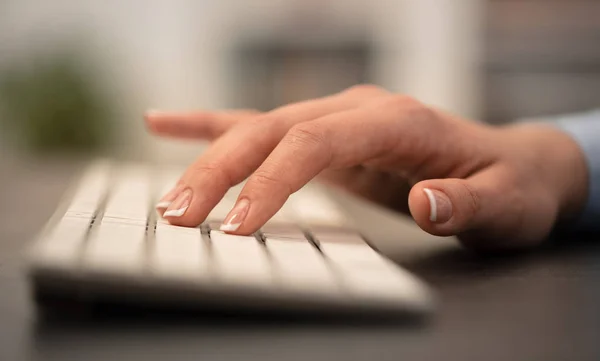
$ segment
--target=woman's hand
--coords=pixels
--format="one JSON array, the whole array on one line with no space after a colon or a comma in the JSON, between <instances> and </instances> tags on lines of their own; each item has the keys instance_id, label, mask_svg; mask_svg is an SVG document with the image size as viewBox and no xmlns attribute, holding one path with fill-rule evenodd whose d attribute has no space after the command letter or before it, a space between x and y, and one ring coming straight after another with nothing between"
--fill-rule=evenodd
<instances>
[{"instance_id":1,"label":"woman's hand","mask_svg":"<svg viewBox=\"0 0 600 361\"><path fill-rule=\"evenodd\" d=\"M587 192L587 170L580 149L566 134L545 125L524 125L496 128L464 120L428 107L409 97L390 93L375 86L357 86L335 95L285 106L266 113L250 111L184 113L147 113L146 118L150 130L161 135L214 140L212 146L185 172L176 188L163 197L157 210L173 225L195 226L201 223L229 188L248 178L235 206L225 221L225 229L234 234L252 234L279 210L289 196L317 176L361 196L397 210L409 212L420 227L431 234L443 236L456 235L468 245L478 248L511 248L537 245L549 233L557 221L576 216L583 206Z\"/></svg>"}]
</instances>

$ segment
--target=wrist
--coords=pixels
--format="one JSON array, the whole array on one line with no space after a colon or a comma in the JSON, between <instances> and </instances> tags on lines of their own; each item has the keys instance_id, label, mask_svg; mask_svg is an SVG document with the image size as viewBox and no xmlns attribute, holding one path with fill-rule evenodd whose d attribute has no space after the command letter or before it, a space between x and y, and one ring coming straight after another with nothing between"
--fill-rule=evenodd
<instances>
[{"instance_id":1,"label":"wrist","mask_svg":"<svg viewBox=\"0 0 600 361\"><path fill-rule=\"evenodd\" d=\"M523 125L514 126L524 133L528 146L534 146L534 161L536 165L533 169L540 172L537 176L542 185L547 186L551 194L555 197L557 204L557 223L571 223L580 216L584 209L588 198L589 186L589 173L584 154L578 143L566 132L547 124L523 124Z\"/></svg>"}]
</instances>

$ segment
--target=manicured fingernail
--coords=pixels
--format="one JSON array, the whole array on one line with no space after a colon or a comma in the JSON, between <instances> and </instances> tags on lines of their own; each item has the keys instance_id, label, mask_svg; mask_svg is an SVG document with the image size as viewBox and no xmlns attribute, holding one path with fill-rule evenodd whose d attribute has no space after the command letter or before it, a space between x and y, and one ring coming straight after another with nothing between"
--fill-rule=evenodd
<instances>
[{"instance_id":1,"label":"manicured fingernail","mask_svg":"<svg viewBox=\"0 0 600 361\"><path fill-rule=\"evenodd\" d=\"M240 226L244 220L248 212L250 202L245 198L240 199L229 213L222 225L220 227L220 231L236 231Z\"/></svg>"},{"instance_id":2,"label":"manicured fingernail","mask_svg":"<svg viewBox=\"0 0 600 361\"><path fill-rule=\"evenodd\" d=\"M158 203L155 206L158 212L162 214L173 202L178 195L180 194L183 189L183 188L178 186L172 189L162 197Z\"/></svg>"},{"instance_id":3,"label":"manicured fingernail","mask_svg":"<svg viewBox=\"0 0 600 361\"><path fill-rule=\"evenodd\" d=\"M169 207L171 205L172 201L161 201L156 204L156 208L161 209L165 209Z\"/></svg>"},{"instance_id":4,"label":"manicured fingernail","mask_svg":"<svg viewBox=\"0 0 600 361\"><path fill-rule=\"evenodd\" d=\"M424 188L423 190L429 200L430 208L430 221L434 223L444 223L448 221L452 216L452 204L450 200L447 195L440 191L434 189Z\"/></svg>"},{"instance_id":5,"label":"manicured fingernail","mask_svg":"<svg viewBox=\"0 0 600 361\"><path fill-rule=\"evenodd\" d=\"M180 193L178 195L173 202L172 202L163 215L163 217L179 217L183 215L189 207L192 197L192 193L191 189L187 188Z\"/></svg>"}]
</instances>

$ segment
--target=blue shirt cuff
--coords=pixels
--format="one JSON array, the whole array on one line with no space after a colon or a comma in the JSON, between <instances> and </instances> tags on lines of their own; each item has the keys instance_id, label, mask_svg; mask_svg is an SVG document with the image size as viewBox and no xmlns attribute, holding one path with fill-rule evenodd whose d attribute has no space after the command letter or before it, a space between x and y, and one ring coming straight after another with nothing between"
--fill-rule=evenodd
<instances>
[{"instance_id":1,"label":"blue shirt cuff","mask_svg":"<svg viewBox=\"0 0 600 361\"><path fill-rule=\"evenodd\" d=\"M600 230L600 127L600 109L588 112L556 117L549 119L561 129L572 137L579 145L583 151L588 168L589 180L589 195L581 217L575 226L577 230L586 231L596 231Z\"/></svg>"}]
</instances>

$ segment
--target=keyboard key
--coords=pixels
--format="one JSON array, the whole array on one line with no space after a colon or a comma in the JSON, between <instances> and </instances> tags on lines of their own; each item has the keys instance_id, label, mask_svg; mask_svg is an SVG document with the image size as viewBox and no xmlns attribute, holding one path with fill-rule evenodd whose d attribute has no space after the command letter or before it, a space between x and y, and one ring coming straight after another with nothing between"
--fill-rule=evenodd
<instances>
[{"instance_id":1,"label":"keyboard key","mask_svg":"<svg viewBox=\"0 0 600 361\"><path fill-rule=\"evenodd\" d=\"M267 223L262 227L261 231L264 237L271 238L290 238L302 240L306 240L305 234L300 227L294 224L287 224L279 223L281 224L273 223Z\"/></svg>"},{"instance_id":2,"label":"keyboard key","mask_svg":"<svg viewBox=\"0 0 600 361\"><path fill-rule=\"evenodd\" d=\"M341 276L342 280L350 295L354 298L361 301L371 303L385 303L392 306L404 303L408 301L418 303L427 298L424 287L420 286L416 279L398 267L389 267L382 265L376 265L363 270L345 271Z\"/></svg>"},{"instance_id":3,"label":"keyboard key","mask_svg":"<svg viewBox=\"0 0 600 361\"><path fill-rule=\"evenodd\" d=\"M208 263L209 259L208 252L203 242L199 228L190 228L180 227L162 224L157 224L155 238L155 246L153 254L153 258L152 269L158 277L164 277L177 279L179 278L192 281L198 281L206 278L209 274Z\"/></svg>"},{"instance_id":4,"label":"keyboard key","mask_svg":"<svg viewBox=\"0 0 600 361\"><path fill-rule=\"evenodd\" d=\"M126 276L137 276L141 275L144 265L145 247L145 226L134 224L127 224L103 221L91 236L85 255L84 264L87 269L95 272L112 274Z\"/></svg>"},{"instance_id":5,"label":"keyboard key","mask_svg":"<svg viewBox=\"0 0 600 361\"><path fill-rule=\"evenodd\" d=\"M45 267L53 267L70 270L76 269L80 249L84 242L90 225L89 220L76 217L63 217L46 238L40 241L36 256Z\"/></svg>"},{"instance_id":6,"label":"keyboard key","mask_svg":"<svg viewBox=\"0 0 600 361\"><path fill-rule=\"evenodd\" d=\"M169 172L165 174L161 174L160 180L158 186L156 188L158 192L157 197L157 201L177 186L177 183L179 179L180 175L176 175Z\"/></svg>"},{"instance_id":7,"label":"keyboard key","mask_svg":"<svg viewBox=\"0 0 600 361\"><path fill-rule=\"evenodd\" d=\"M218 231L211 231L210 235L214 261L215 273L218 278L224 282L243 286L272 287L272 277L270 263L263 245L262 245L253 237L231 235Z\"/></svg>"},{"instance_id":8,"label":"keyboard key","mask_svg":"<svg viewBox=\"0 0 600 361\"><path fill-rule=\"evenodd\" d=\"M230 188L218 204L214 207L206 218L206 222L221 223L223 222L228 214L234 206L242 186L237 184L237 186Z\"/></svg>"},{"instance_id":9,"label":"keyboard key","mask_svg":"<svg viewBox=\"0 0 600 361\"><path fill-rule=\"evenodd\" d=\"M358 268L362 267L362 263L369 265L373 262L384 258L375 251L364 242L361 244L321 243L320 247L323 253L332 260L342 266L349 268Z\"/></svg>"},{"instance_id":10,"label":"keyboard key","mask_svg":"<svg viewBox=\"0 0 600 361\"><path fill-rule=\"evenodd\" d=\"M234 206L235 201L222 201L213 208L209 214L206 219L207 222L217 223L219 224L223 222L228 214Z\"/></svg>"},{"instance_id":11,"label":"keyboard key","mask_svg":"<svg viewBox=\"0 0 600 361\"><path fill-rule=\"evenodd\" d=\"M290 202L286 202L278 212L274 215L273 215L269 221L267 221L267 225L276 224L274 225L281 224L297 224L298 220L294 216L294 212L289 203Z\"/></svg>"},{"instance_id":12,"label":"keyboard key","mask_svg":"<svg viewBox=\"0 0 600 361\"><path fill-rule=\"evenodd\" d=\"M342 226L347 223L345 217L336 204L321 190L319 190L318 186L309 184L305 186L302 190L292 195L288 200L297 220L304 224Z\"/></svg>"},{"instance_id":13,"label":"keyboard key","mask_svg":"<svg viewBox=\"0 0 600 361\"><path fill-rule=\"evenodd\" d=\"M291 290L298 290L304 292L334 294L338 286L333 273L328 267L324 258L319 251L306 240L287 239L267 238L266 243L267 248L273 259L275 276L282 281L283 288Z\"/></svg>"},{"instance_id":14,"label":"keyboard key","mask_svg":"<svg viewBox=\"0 0 600 361\"><path fill-rule=\"evenodd\" d=\"M68 217L80 217L90 219L96 213L109 185L110 171L110 167L108 163L104 162L97 162L88 167L78 184L77 188L65 215Z\"/></svg>"},{"instance_id":15,"label":"keyboard key","mask_svg":"<svg viewBox=\"0 0 600 361\"><path fill-rule=\"evenodd\" d=\"M353 230L348 228L329 226L309 225L308 228L314 239L320 244L326 243L343 244L355 244L362 245L366 243L360 234Z\"/></svg>"},{"instance_id":16,"label":"keyboard key","mask_svg":"<svg viewBox=\"0 0 600 361\"><path fill-rule=\"evenodd\" d=\"M104 219L138 224L145 225L151 207L150 200L151 188L147 170L141 167L127 170L121 173L117 179L112 192L109 197L104 214Z\"/></svg>"},{"instance_id":17,"label":"keyboard key","mask_svg":"<svg viewBox=\"0 0 600 361\"><path fill-rule=\"evenodd\" d=\"M410 276L391 261L382 256L367 245L331 244L325 244L322 248L324 253L338 270L343 283L349 293L354 297L365 300L369 299L380 300L388 302L402 301L415 292L419 292L418 286Z\"/></svg>"}]
</instances>

